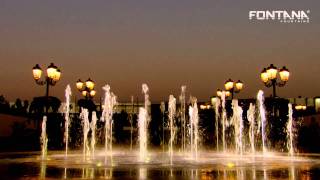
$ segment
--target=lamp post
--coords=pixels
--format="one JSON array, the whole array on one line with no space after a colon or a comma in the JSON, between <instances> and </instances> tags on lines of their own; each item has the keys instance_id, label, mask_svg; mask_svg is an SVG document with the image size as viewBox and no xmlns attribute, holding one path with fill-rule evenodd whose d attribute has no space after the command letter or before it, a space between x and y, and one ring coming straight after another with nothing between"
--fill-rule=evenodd
<instances>
[{"instance_id":1,"label":"lamp post","mask_svg":"<svg viewBox=\"0 0 320 180\"><path fill-rule=\"evenodd\" d=\"M96 91L94 89L95 84L94 81L89 78L87 81L83 82L82 82L80 78L76 83L76 86L79 91L80 93L81 91L82 96L86 97L84 98L86 99L90 99L94 97L96 93Z\"/></svg>"},{"instance_id":2,"label":"lamp post","mask_svg":"<svg viewBox=\"0 0 320 180\"><path fill-rule=\"evenodd\" d=\"M234 80L228 79L225 83L224 85L227 92L228 91L229 91L231 95L231 99L235 98L234 97L234 93L238 93L242 90L244 85L243 82L242 83L239 79L237 82L232 81Z\"/></svg>"},{"instance_id":3,"label":"lamp post","mask_svg":"<svg viewBox=\"0 0 320 180\"><path fill-rule=\"evenodd\" d=\"M268 68L264 68L261 73L260 76L261 79L265 86L269 88L270 87L274 88L273 89L273 96L274 98L277 97L276 92L276 87L283 87L289 79L290 73L288 69L284 66L280 69L278 70L272 63ZM278 81L278 73L280 77L280 81Z\"/></svg>"},{"instance_id":4,"label":"lamp post","mask_svg":"<svg viewBox=\"0 0 320 180\"><path fill-rule=\"evenodd\" d=\"M45 97L46 95L46 115L48 112L48 104L49 90L50 86L54 86L60 79L61 76L61 72L59 68L52 63L47 67L46 71L46 75L44 79L45 80L41 80L42 73L43 73L41 68L40 68L39 64L36 64L33 68L33 77L35 81L38 85L46 85L46 92Z\"/></svg>"},{"instance_id":5,"label":"lamp post","mask_svg":"<svg viewBox=\"0 0 320 180\"><path fill-rule=\"evenodd\" d=\"M76 87L81 94L84 98L85 99L80 99L78 102L78 106L87 109L89 112L89 117L91 117L93 111L96 111L96 106L92 99L96 95L96 91L94 89L95 85L94 81L89 78L89 79L84 82L80 81L82 80L80 78L76 83ZM80 107L79 112L81 112L81 108Z\"/></svg>"}]
</instances>

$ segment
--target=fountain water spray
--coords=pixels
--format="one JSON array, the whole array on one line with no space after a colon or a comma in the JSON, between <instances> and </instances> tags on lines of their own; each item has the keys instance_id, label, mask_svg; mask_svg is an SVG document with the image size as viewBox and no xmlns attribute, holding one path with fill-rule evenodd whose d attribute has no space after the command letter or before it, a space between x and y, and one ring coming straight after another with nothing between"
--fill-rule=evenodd
<instances>
[{"instance_id":1,"label":"fountain water spray","mask_svg":"<svg viewBox=\"0 0 320 180\"><path fill-rule=\"evenodd\" d=\"M186 142L186 117L185 119L186 103L185 96L186 90L186 86L184 85L182 86L181 87L180 104L181 117L182 133L181 132L182 138L182 148L183 152L185 150Z\"/></svg>"},{"instance_id":2,"label":"fountain water spray","mask_svg":"<svg viewBox=\"0 0 320 180\"><path fill-rule=\"evenodd\" d=\"M146 160L147 152L147 139L148 133L147 135L149 120L150 122L150 107L151 103L149 99L149 95L148 93L149 89L147 85L146 84L142 84L142 90L144 94L145 98L145 103L144 108L139 108L139 117L138 121L139 135L139 149L140 147L139 153L140 161L144 161Z\"/></svg>"},{"instance_id":3,"label":"fountain water spray","mask_svg":"<svg viewBox=\"0 0 320 180\"><path fill-rule=\"evenodd\" d=\"M105 122L105 154L106 156L108 151L112 151L112 133L113 119L112 121L113 111L116 104L116 96L111 92L110 91L110 87L109 85L105 85L103 88L103 89L105 92L104 102L102 115L101 118L102 121Z\"/></svg>"},{"instance_id":4,"label":"fountain water spray","mask_svg":"<svg viewBox=\"0 0 320 180\"><path fill-rule=\"evenodd\" d=\"M219 150L219 121L218 123L220 116L219 111L220 105L221 103L219 98L215 98L215 105L214 103L215 111L215 123L216 139L216 149L218 153Z\"/></svg>"},{"instance_id":5,"label":"fountain water spray","mask_svg":"<svg viewBox=\"0 0 320 180\"><path fill-rule=\"evenodd\" d=\"M251 147L251 152L254 153L255 153L255 106L251 103L250 102L249 110L247 112L247 118L249 122L249 139Z\"/></svg>"},{"instance_id":6,"label":"fountain water spray","mask_svg":"<svg viewBox=\"0 0 320 180\"><path fill-rule=\"evenodd\" d=\"M65 145L65 154L67 157L68 151L69 135L69 128L70 122L69 118L70 106L70 97L72 93L71 94L71 90L70 85L67 85L65 92L66 103L65 104L65 131L64 135Z\"/></svg>"},{"instance_id":7,"label":"fountain water spray","mask_svg":"<svg viewBox=\"0 0 320 180\"><path fill-rule=\"evenodd\" d=\"M42 128L40 140L41 144L42 159L45 160L47 156L47 146L48 140L46 132L46 127L47 117L45 116L43 116L42 124Z\"/></svg>"},{"instance_id":8,"label":"fountain water spray","mask_svg":"<svg viewBox=\"0 0 320 180\"><path fill-rule=\"evenodd\" d=\"M175 129L174 122L176 111L176 97L175 99L173 95L170 95L169 98L169 103L168 107L169 113L169 118L170 134L169 149L170 159L170 163L172 166L173 150L173 143L175 136Z\"/></svg>"},{"instance_id":9,"label":"fountain water spray","mask_svg":"<svg viewBox=\"0 0 320 180\"><path fill-rule=\"evenodd\" d=\"M226 150L225 134L226 128L227 115L225 105L226 107L226 93L224 90L221 95L222 107L222 138L223 148L223 152L227 151Z\"/></svg>"},{"instance_id":10,"label":"fountain water spray","mask_svg":"<svg viewBox=\"0 0 320 180\"><path fill-rule=\"evenodd\" d=\"M145 109L145 108L140 107L139 110L138 124L139 132L139 155L140 161L145 161L145 159L147 151L147 118L146 120L147 112Z\"/></svg>"},{"instance_id":11,"label":"fountain water spray","mask_svg":"<svg viewBox=\"0 0 320 180\"><path fill-rule=\"evenodd\" d=\"M132 145L133 131L133 123L134 109L134 96L131 96L131 107L132 105L131 109L132 108L130 116L130 152L132 149Z\"/></svg>"},{"instance_id":12,"label":"fountain water spray","mask_svg":"<svg viewBox=\"0 0 320 180\"><path fill-rule=\"evenodd\" d=\"M234 99L232 100L232 104L233 114L232 121L234 125L234 127L235 135L234 133L235 138L236 152L241 155L243 154L243 141L242 143L243 135L243 120L242 115L243 111L241 107L238 104L238 100Z\"/></svg>"},{"instance_id":13,"label":"fountain water spray","mask_svg":"<svg viewBox=\"0 0 320 180\"><path fill-rule=\"evenodd\" d=\"M266 114L264 104L264 94L262 90L259 90L257 97L258 101L259 108L259 112L261 128L262 144L262 148L264 155L267 151L266 144L266 129L265 131L266 125Z\"/></svg>"},{"instance_id":14,"label":"fountain water spray","mask_svg":"<svg viewBox=\"0 0 320 180\"><path fill-rule=\"evenodd\" d=\"M95 138L96 130L96 126L97 118L95 110L93 113L92 111L92 119L90 124L91 132L91 150L92 154L91 152L93 159L95 155L96 136Z\"/></svg>"},{"instance_id":15,"label":"fountain water spray","mask_svg":"<svg viewBox=\"0 0 320 180\"><path fill-rule=\"evenodd\" d=\"M146 109L149 114L150 112L150 107L151 103L150 101L148 91L149 93L149 89L147 85L148 84L142 84L142 90L144 94L145 100L144 108ZM148 116L149 119L146 120L150 120L150 117Z\"/></svg>"},{"instance_id":16,"label":"fountain water spray","mask_svg":"<svg viewBox=\"0 0 320 180\"><path fill-rule=\"evenodd\" d=\"M191 152L191 157L196 160L198 159L198 144L199 140L198 123L199 119L198 114L197 100L195 97L191 97L191 106L189 106L190 127L190 140Z\"/></svg>"},{"instance_id":17,"label":"fountain water spray","mask_svg":"<svg viewBox=\"0 0 320 180\"><path fill-rule=\"evenodd\" d=\"M88 133L90 129L89 117L89 113L87 109L82 108L81 110L80 117L82 119L83 131L83 157L85 161L86 157L90 155L90 150L88 140Z\"/></svg>"},{"instance_id":18,"label":"fountain water spray","mask_svg":"<svg viewBox=\"0 0 320 180\"><path fill-rule=\"evenodd\" d=\"M162 115L162 145L163 151L164 153L165 143L164 137L165 123L165 109L166 111L165 106L165 102L161 102L160 107L160 108Z\"/></svg>"},{"instance_id":19,"label":"fountain water spray","mask_svg":"<svg viewBox=\"0 0 320 180\"><path fill-rule=\"evenodd\" d=\"M292 105L290 102L288 105L288 121L286 126L287 130L287 144L288 152L290 156L293 156L294 152L293 145L293 114Z\"/></svg>"}]
</instances>

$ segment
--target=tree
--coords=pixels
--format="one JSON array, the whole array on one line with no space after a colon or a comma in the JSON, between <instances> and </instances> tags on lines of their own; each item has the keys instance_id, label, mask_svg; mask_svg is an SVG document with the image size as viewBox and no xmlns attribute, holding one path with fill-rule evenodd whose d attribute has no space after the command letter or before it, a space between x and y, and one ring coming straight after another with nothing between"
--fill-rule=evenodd
<instances>
[{"instance_id":1,"label":"tree","mask_svg":"<svg viewBox=\"0 0 320 180\"><path fill-rule=\"evenodd\" d=\"M77 101L78 105L78 106L83 108L88 109L89 112L96 111L96 106L92 100L90 99L81 99Z\"/></svg>"},{"instance_id":2,"label":"tree","mask_svg":"<svg viewBox=\"0 0 320 180\"><path fill-rule=\"evenodd\" d=\"M9 113L10 111L10 106L8 102L2 94L0 97L0 112L3 113Z\"/></svg>"},{"instance_id":3,"label":"tree","mask_svg":"<svg viewBox=\"0 0 320 180\"><path fill-rule=\"evenodd\" d=\"M61 102L58 98L50 96L49 95L48 99L44 96L40 96L42 97L35 97L31 103L29 109L29 114L31 115L31 119L35 122L38 130L39 130L40 124L38 124L42 121L40 121L45 114L46 107L48 107L49 110L47 111L50 113L57 113L61 104Z\"/></svg>"}]
</instances>

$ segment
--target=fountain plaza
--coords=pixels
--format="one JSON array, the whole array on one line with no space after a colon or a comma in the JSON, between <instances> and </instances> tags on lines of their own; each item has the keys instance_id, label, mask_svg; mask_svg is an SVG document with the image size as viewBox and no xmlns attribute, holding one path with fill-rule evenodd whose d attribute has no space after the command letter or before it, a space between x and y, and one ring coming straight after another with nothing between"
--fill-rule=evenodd
<instances>
[{"instance_id":1,"label":"fountain plaza","mask_svg":"<svg viewBox=\"0 0 320 180\"><path fill-rule=\"evenodd\" d=\"M168 103L161 103L159 110L160 121L159 125L161 141L158 146L151 145L150 132L152 119L151 112L151 99L149 95L149 87L143 83L142 90L144 97L144 104L138 108L137 123L133 124L131 119L130 135L126 144L115 144L114 128L118 122L113 119L117 106L117 97L112 91L109 85L103 86L104 94L101 115L83 108L77 117L81 120L80 129L77 133L79 138L77 146L72 145L72 120L70 113L70 102L72 95L70 85L65 89L65 101L63 111L64 120L61 128L63 132L63 149L57 150L51 150L48 146L50 139L47 134L47 117L43 116L40 142L42 151L0 153L0 170L2 179L26 178L53 179L108 179L112 178L127 179L165 179L169 178L176 179L315 179L320 178L320 155L303 153L297 148L297 134L301 117L294 118L294 109L290 101L279 111L285 116L278 116L281 127L272 131L273 126L271 118L275 113L266 108L264 94L261 90L257 92L257 97L245 106L237 99L227 100L225 92L220 97L212 98L212 104L201 108L198 103L196 97L186 97L186 86L181 86L181 95L168 95ZM214 115L209 118L212 129L204 127L200 113L204 109ZM277 145L272 137L284 137ZM315 138L313 143L318 143Z\"/></svg>"}]
</instances>

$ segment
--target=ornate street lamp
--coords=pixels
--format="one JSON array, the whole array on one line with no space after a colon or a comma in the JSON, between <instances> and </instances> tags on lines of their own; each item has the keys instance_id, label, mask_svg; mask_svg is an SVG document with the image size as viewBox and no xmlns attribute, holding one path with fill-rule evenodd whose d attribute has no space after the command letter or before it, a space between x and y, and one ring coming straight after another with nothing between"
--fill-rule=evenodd
<instances>
[{"instance_id":1,"label":"ornate street lamp","mask_svg":"<svg viewBox=\"0 0 320 180\"><path fill-rule=\"evenodd\" d=\"M234 95L234 93L238 93L242 90L244 85L243 82L242 83L239 79L237 82L232 81L234 80L228 79L225 83L224 85L226 90L226 91L230 92L231 96L231 99L233 99Z\"/></svg>"},{"instance_id":2,"label":"ornate street lamp","mask_svg":"<svg viewBox=\"0 0 320 180\"><path fill-rule=\"evenodd\" d=\"M269 87L273 87L273 97L276 97L276 87L283 87L289 79L290 73L288 69L284 66L280 69L278 70L272 63L268 68L264 68L262 71L260 75L260 77L265 86L269 88ZM280 81L277 80L277 79L279 73Z\"/></svg>"},{"instance_id":3,"label":"ornate street lamp","mask_svg":"<svg viewBox=\"0 0 320 180\"><path fill-rule=\"evenodd\" d=\"M61 76L61 72L59 68L52 63L47 67L46 71L46 75L44 79L45 80L41 80L42 74L43 73L41 68L40 68L39 64L37 64L33 67L32 72L33 70L33 77L35 81L38 85L46 85L46 95L45 93L46 99L46 115L48 112L48 106L49 88L51 86L53 86L60 80Z\"/></svg>"},{"instance_id":4,"label":"ornate street lamp","mask_svg":"<svg viewBox=\"0 0 320 180\"><path fill-rule=\"evenodd\" d=\"M76 83L76 86L79 91L86 99L90 99L94 97L96 93L96 91L94 89L95 84L94 81L89 78L87 81L83 82L79 79Z\"/></svg>"}]
</instances>

